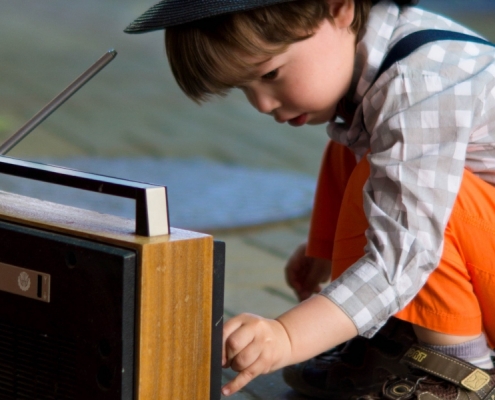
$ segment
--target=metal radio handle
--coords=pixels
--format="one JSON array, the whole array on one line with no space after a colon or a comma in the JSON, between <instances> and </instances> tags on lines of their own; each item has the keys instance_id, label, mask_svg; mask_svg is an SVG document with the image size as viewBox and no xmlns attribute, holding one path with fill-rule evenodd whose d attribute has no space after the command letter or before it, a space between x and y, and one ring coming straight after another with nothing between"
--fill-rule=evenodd
<instances>
[{"instance_id":1,"label":"metal radio handle","mask_svg":"<svg viewBox=\"0 0 495 400\"><path fill-rule=\"evenodd\" d=\"M0 155L0 173L46 182L79 189L127 198L136 200L136 234L147 237L169 234L170 230L167 195L167 187L117 178L83 172L67 168L40 163L21 160Z\"/></svg>"}]
</instances>

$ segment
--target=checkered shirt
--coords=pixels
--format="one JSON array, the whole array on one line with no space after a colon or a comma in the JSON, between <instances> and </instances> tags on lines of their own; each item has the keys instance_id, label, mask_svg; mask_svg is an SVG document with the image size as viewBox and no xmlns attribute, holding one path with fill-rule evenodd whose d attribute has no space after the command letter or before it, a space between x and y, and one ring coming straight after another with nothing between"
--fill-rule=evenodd
<instances>
[{"instance_id":1,"label":"checkered shirt","mask_svg":"<svg viewBox=\"0 0 495 400\"><path fill-rule=\"evenodd\" d=\"M359 159L364 156L368 157L371 171L363 190L364 206L369 225L365 255L321 292L339 306L354 322L361 336L371 337L389 317L405 307L419 291L438 264L443 251L443 235L460 186L464 167L490 183L495 185L495 48L486 45L457 41L440 41L425 45L389 69L372 85L378 70L389 49L400 39L412 32L425 29L442 29L474 34L444 17L413 7L399 8L393 3L384 0L373 7L364 35L358 42L354 78L348 97L358 107L350 127L331 122L328 127L330 138L351 148Z\"/></svg>"}]
</instances>

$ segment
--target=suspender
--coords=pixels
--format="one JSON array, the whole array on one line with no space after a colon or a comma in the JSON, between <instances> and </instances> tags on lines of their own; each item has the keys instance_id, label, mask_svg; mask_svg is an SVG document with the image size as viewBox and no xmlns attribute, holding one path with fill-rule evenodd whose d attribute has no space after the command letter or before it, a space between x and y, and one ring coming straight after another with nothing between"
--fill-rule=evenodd
<instances>
[{"instance_id":1,"label":"suspender","mask_svg":"<svg viewBox=\"0 0 495 400\"><path fill-rule=\"evenodd\" d=\"M401 39L394 45L385 58L373 82L370 87L375 83L384 72L397 62L405 58L421 46L436 41L440 41L451 40L471 42L488 45L495 48L495 44L475 36L465 34L451 31L432 29L428 29L412 33ZM363 113L362 118L362 127L368 132L365 122ZM357 137L354 141L349 143L350 146L360 137Z\"/></svg>"},{"instance_id":2,"label":"suspender","mask_svg":"<svg viewBox=\"0 0 495 400\"><path fill-rule=\"evenodd\" d=\"M430 29L415 32L399 40L388 53L383 62L379 70L373 83L388 69L395 63L401 60L409 55L417 49L425 44L437 41L453 40L471 42L488 45L494 47L495 45L490 42L475 36L452 31Z\"/></svg>"}]
</instances>

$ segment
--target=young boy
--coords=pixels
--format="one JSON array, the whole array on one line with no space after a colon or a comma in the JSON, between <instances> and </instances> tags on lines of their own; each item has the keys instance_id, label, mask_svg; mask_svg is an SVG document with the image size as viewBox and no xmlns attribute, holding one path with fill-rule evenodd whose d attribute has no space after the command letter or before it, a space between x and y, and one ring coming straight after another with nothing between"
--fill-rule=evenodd
<instances>
[{"instance_id":1,"label":"young boy","mask_svg":"<svg viewBox=\"0 0 495 400\"><path fill-rule=\"evenodd\" d=\"M414 345L402 359L416 375L383 382L383 392L368 398L408 399L495 398L495 375L487 342L495 345L494 292L489 288L495 279L495 182L495 50L488 44L456 39L428 42L377 76L384 58L396 42L414 32L426 29L468 32L461 27L441 17L407 6L411 1L331 0L163 0L126 28L129 33L165 28L167 55L178 84L188 96L199 102L234 87L240 88L255 108L293 126L328 123L328 132L332 141L323 162L307 255L332 259L332 282L320 292L273 321L245 313L225 323L223 363L240 373L222 389L225 396L236 392L255 377L308 359L359 335L371 338L391 316L411 323L421 345ZM329 263L316 262L298 250L289 263L288 279L303 299L316 289L322 277L328 276ZM342 144L352 151L352 160ZM345 123L334 122L338 115Z\"/></svg>"}]
</instances>

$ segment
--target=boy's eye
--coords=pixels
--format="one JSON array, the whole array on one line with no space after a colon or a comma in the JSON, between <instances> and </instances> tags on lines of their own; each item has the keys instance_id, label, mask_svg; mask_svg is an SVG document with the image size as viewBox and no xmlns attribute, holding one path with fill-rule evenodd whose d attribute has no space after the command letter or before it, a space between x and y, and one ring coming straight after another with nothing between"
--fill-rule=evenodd
<instances>
[{"instance_id":1,"label":"boy's eye","mask_svg":"<svg viewBox=\"0 0 495 400\"><path fill-rule=\"evenodd\" d=\"M267 80L273 80L277 77L278 73L278 69L275 69L262 76L262 79Z\"/></svg>"}]
</instances>

